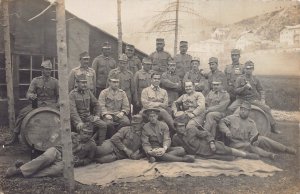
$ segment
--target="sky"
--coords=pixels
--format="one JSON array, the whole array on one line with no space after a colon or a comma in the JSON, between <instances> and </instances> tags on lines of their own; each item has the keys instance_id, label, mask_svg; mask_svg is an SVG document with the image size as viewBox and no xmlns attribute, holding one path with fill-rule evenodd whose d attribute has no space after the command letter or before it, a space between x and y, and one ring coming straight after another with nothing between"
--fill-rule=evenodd
<instances>
[{"instance_id":1,"label":"sky","mask_svg":"<svg viewBox=\"0 0 300 194\"><path fill-rule=\"evenodd\" d=\"M292 1L282 0L180 0L182 6L187 7L179 9L184 10L189 9L190 12L193 12L209 20L222 24L231 24L247 18L259 15L286 7L300 2L300 0L290 0ZM176 0L122 0L122 21L123 41L133 44L139 49L148 54L155 50L155 38L162 35L155 33L146 33L152 24L154 16L160 13L171 3ZM77 16L85 20L91 24L117 37L117 0L65 0L66 9ZM193 15L183 12L179 12L179 26L193 21L199 21L199 16L192 14ZM181 29L180 35L180 39L189 40L189 36L195 36L200 28L194 30L192 29ZM166 35L163 35L166 41L166 45L165 49L171 53L173 49L173 34ZM298 64L294 67L299 70ZM292 68L291 73L296 72Z\"/></svg>"}]
</instances>

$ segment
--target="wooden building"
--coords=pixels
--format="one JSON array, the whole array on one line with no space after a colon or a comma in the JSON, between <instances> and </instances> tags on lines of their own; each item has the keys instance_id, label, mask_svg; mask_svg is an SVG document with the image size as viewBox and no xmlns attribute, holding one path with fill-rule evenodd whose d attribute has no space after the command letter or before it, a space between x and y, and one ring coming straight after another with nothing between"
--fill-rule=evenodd
<instances>
[{"instance_id":1,"label":"wooden building","mask_svg":"<svg viewBox=\"0 0 300 194\"><path fill-rule=\"evenodd\" d=\"M13 82L16 114L23 107L29 103L25 96L30 83L33 78L41 75L40 66L43 59L51 59L55 67L53 71L53 76L58 78L56 58L57 53L56 42L56 21L55 6L53 6L42 15L31 21L27 21L38 14L51 4L47 0L15 0L10 2L9 6L10 18L10 27L13 74ZM84 51L89 51L92 60L101 53L102 43L106 41L110 42L112 46L112 54L115 59L117 58L117 38L106 32L77 17L68 11L66 15L68 53L69 72L72 68L79 66L79 54ZM4 45L3 36L3 29L0 25L0 125L7 124L7 100L5 74ZM136 55L141 58L147 55L136 48ZM126 43L123 43L123 48L125 47ZM0 13L2 19L2 13Z\"/></svg>"}]
</instances>

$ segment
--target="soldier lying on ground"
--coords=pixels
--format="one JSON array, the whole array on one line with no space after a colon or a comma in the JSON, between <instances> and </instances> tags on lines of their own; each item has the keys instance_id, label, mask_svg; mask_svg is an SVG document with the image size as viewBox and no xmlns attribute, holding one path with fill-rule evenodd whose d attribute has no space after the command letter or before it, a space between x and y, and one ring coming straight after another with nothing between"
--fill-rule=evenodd
<instances>
[{"instance_id":1,"label":"soldier lying on ground","mask_svg":"<svg viewBox=\"0 0 300 194\"><path fill-rule=\"evenodd\" d=\"M6 143L7 145L13 143L18 140L18 134L20 133L20 129L22 122L26 115L30 112L35 108L42 107L50 107L56 109L58 109L59 105L58 106L59 90L58 81L55 77L51 77L52 64L50 60L46 60L41 63L42 71L42 76L37 77L32 80L28 89L26 96L33 103L25 107L20 111L16 120L16 126L13 131L14 133L11 141Z\"/></svg>"},{"instance_id":2,"label":"soldier lying on ground","mask_svg":"<svg viewBox=\"0 0 300 194\"><path fill-rule=\"evenodd\" d=\"M221 119L219 126L219 130L224 133L229 140L229 146L237 149L255 153L263 157L274 159L277 155L271 151L283 152L291 154L296 154L296 150L294 148L286 146L267 137L259 136L256 126L254 121L248 117L251 109L251 104L245 100L240 107L239 114L231 115Z\"/></svg>"},{"instance_id":3,"label":"soldier lying on ground","mask_svg":"<svg viewBox=\"0 0 300 194\"><path fill-rule=\"evenodd\" d=\"M201 130L195 127L189 128L189 129L185 127L185 123L179 120L175 122L176 132L172 139L172 146L179 146L183 147L188 154L196 155L207 158L220 159L228 159L223 156L229 156L229 155L233 156L246 158L253 159L259 159L259 156L256 154L249 153L232 148L225 146L223 142L215 141L213 136L207 131L203 129Z\"/></svg>"},{"instance_id":4,"label":"soldier lying on ground","mask_svg":"<svg viewBox=\"0 0 300 194\"><path fill-rule=\"evenodd\" d=\"M81 74L76 77L77 87L69 93L70 110L71 122L78 132L81 130L85 123L93 125L93 129L95 133L95 140L97 145L101 145L105 139L107 130L107 126L105 122L100 119L100 106L96 98L91 91L87 88L87 79L85 74Z\"/></svg>"},{"instance_id":5,"label":"soldier lying on ground","mask_svg":"<svg viewBox=\"0 0 300 194\"><path fill-rule=\"evenodd\" d=\"M145 112L148 116L149 122L144 125L142 133L142 144L143 148L149 159L149 162L161 161L176 162L194 162L194 157L187 155L182 147L170 147L171 143L171 140L168 126L163 122L158 120L159 109L146 109Z\"/></svg>"},{"instance_id":6,"label":"soldier lying on ground","mask_svg":"<svg viewBox=\"0 0 300 194\"><path fill-rule=\"evenodd\" d=\"M13 167L9 167L6 172L5 177L8 178L18 175L24 176L25 178L30 177L39 177L54 176L58 176L62 175L64 166L64 162L62 160L62 146L57 146L55 147L51 147L46 150L43 154L32 160L26 163L19 161L15 163ZM92 138L93 130L87 126L84 126L80 132L80 134L72 133L72 146L74 166L76 167L80 166L84 166L89 164L93 161L96 149L96 144Z\"/></svg>"},{"instance_id":7,"label":"soldier lying on ground","mask_svg":"<svg viewBox=\"0 0 300 194\"><path fill-rule=\"evenodd\" d=\"M97 146L95 160L100 163L107 163L112 162L116 160L125 159L127 158L136 160L141 158L145 156L141 148L141 133L142 129L143 119L141 115L134 115L132 118L131 126L127 126L122 128L115 134L109 139L104 142L101 146Z\"/></svg>"}]
</instances>

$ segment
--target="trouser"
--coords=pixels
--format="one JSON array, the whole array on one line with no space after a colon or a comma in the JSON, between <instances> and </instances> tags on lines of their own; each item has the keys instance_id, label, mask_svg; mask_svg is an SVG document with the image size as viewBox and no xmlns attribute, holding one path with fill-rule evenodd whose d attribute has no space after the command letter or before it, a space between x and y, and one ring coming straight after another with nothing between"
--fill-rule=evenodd
<instances>
[{"instance_id":1,"label":"trouser","mask_svg":"<svg viewBox=\"0 0 300 194\"><path fill-rule=\"evenodd\" d=\"M271 108L267 105L258 100L248 100L249 104L250 102L251 104L256 106L263 110L268 118L271 126L275 125L275 120L271 113ZM232 113L239 107L240 107L244 100L240 99L236 99L228 108L229 112Z\"/></svg>"},{"instance_id":2,"label":"trouser","mask_svg":"<svg viewBox=\"0 0 300 194\"><path fill-rule=\"evenodd\" d=\"M90 121L93 125L94 132L96 132L96 140L98 145L101 145L104 141L106 138L107 129L107 125L106 122L100 119L98 119L94 121Z\"/></svg>"},{"instance_id":3,"label":"trouser","mask_svg":"<svg viewBox=\"0 0 300 194\"><path fill-rule=\"evenodd\" d=\"M61 152L56 149L55 147L51 147L46 150L43 154L36 158L26 163L20 167L20 169L24 177L38 177L53 176L57 176L62 174L63 170L63 165L62 156Z\"/></svg>"},{"instance_id":4,"label":"trouser","mask_svg":"<svg viewBox=\"0 0 300 194\"><path fill-rule=\"evenodd\" d=\"M104 117L103 120L107 125L107 133L106 138L108 139L112 137L119 129L125 126L129 126L130 124L129 118L125 115L121 118L118 117L112 114L113 119L108 119Z\"/></svg>"},{"instance_id":5,"label":"trouser","mask_svg":"<svg viewBox=\"0 0 300 194\"><path fill-rule=\"evenodd\" d=\"M225 113L217 112L210 112L206 114L205 119L204 129L211 133L211 134L215 139L216 135L216 128L217 124L225 115Z\"/></svg>"},{"instance_id":6,"label":"trouser","mask_svg":"<svg viewBox=\"0 0 300 194\"><path fill-rule=\"evenodd\" d=\"M105 140L101 146L97 146L95 157L95 159L97 162L104 163L112 162L118 159L116 153L115 155L114 149L112 143L108 140Z\"/></svg>"},{"instance_id":7,"label":"trouser","mask_svg":"<svg viewBox=\"0 0 300 194\"><path fill-rule=\"evenodd\" d=\"M204 119L204 115L202 113L201 115L193 117L193 118L189 120L186 126L187 130L188 129L195 127L203 126Z\"/></svg>"},{"instance_id":8,"label":"trouser","mask_svg":"<svg viewBox=\"0 0 300 194\"><path fill-rule=\"evenodd\" d=\"M161 108L159 108L160 112L159 115L166 123L169 126L171 134L175 134L175 132L174 121L172 117L165 109Z\"/></svg>"},{"instance_id":9,"label":"trouser","mask_svg":"<svg viewBox=\"0 0 300 194\"><path fill-rule=\"evenodd\" d=\"M166 150L165 154L159 157L154 157L159 161L167 161L171 162L182 161L182 158L185 154L186 156L186 153L184 149L185 148L179 147L170 147Z\"/></svg>"},{"instance_id":10,"label":"trouser","mask_svg":"<svg viewBox=\"0 0 300 194\"><path fill-rule=\"evenodd\" d=\"M273 153L266 151L263 149L257 146L253 145L252 145L248 142L243 142L245 143L240 142L242 143L238 143L234 145L230 145L230 147L231 147L241 150L252 153L255 153L259 155L259 156L266 157L270 157Z\"/></svg>"},{"instance_id":11,"label":"trouser","mask_svg":"<svg viewBox=\"0 0 300 194\"><path fill-rule=\"evenodd\" d=\"M273 151L278 152L285 152L287 150L287 146L284 145L267 137L263 136L258 136L258 140L252 144L254 145L268 151L273 152Z\"/></svg>"}]
</instances>

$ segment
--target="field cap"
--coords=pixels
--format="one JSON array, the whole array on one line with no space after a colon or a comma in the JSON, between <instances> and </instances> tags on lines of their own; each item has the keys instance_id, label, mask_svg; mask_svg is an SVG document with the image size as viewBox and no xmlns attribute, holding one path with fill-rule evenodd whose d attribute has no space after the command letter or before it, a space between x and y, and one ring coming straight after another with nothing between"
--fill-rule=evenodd
<instances>
[{"instance_id":1,"label":"field cap","mask_svg":"<svg viewBox=\"0 0 300 194\"><path fill-rule=\"evenodd\" d=\"M197 57L193 57L191 61L191 62L194 61L198 61L200 64L200 59Z\"/></svg>"},{"instance_id":2,"label":"field cap","mask_svg":"<svg viewBox=\"0 0 300 194\"><path fill-rule=\"evenodd\" d=\"M85 74L81 74L77 76L76 75L76 80L77 82L82 81L87 81L86 75Z\"/></svg>"},{"instance_id":3,"label":"field cap","mask_svg":"<svg viewBox=\"0 0 300 194\"><path fill-rule=\"evenodd\" d=\"M80 59L83 59L88 58L89 60L90 57L87 51L82 52L79 56L80 56Z\"/></svg>"},{"instance_id":4,"label":"field cap","mask_svg":"<svg viewBox=\"0 0 300 194\"><path fill-rule=\"evenodd\" d=\"M127 55L123 54L121 54L118 59L119 61L123 61L127 62L128 60L128 59Z\"/></svg>"},{"instance_id":5,"label":"field cap","mask_svg":"<svg viewBox=\"0 0 300 194\"><path fill-rule=\"evenodd\" d=\"M240 50L238 49L232 49L231 51L231 55L232 54L240 55Z\"/></svg>"},{"instance_id":6,"label":"field cap","mask_svg":"<svg viewBox=\"0 0 300 194\"><path fill-rule=\"evenodd\" d=\"M156 43L165 43L164 39L162 38L157 38L156 41Z\"/></svg>"},{"instance_id":7,"label":"field cap","mask_svg":"<svg viewBox=\"0 0 300 194\"><path fill-rule=\"evenodd\" d=\"M46 60L42 62L41 67L48 69L52 69L52 64L50 60Z\"/></svg>"},{"instance_id":8,"label":"field cap","mask_svg":"<svg viewBox=\"0 0 300 194\"><path fill-rule=\"evenodd\" d=\"M152 65L152 60L150 58L146 57L144 57L142 61L143 64L147 64Z\"/></svg>"},{"instance_id":9,"label":"field cap","mask_svg":"<svg viewBox=\"0 0 300 194\"><path fill-rule=\"evenodd\" d=\"M245 65L246 69L250 69L254 68L254 63L252 61L249 61L245 62Z\"/></svg>"},{"instance_id":10,"label":"field cap","mask_svg":"<svg viewBox=\"0 0 300 194\"><path fill-rule=\"evenodd\" d=\"M218 63L218 58L214 57L210 57L209 60L208 64L213 63Z\"/></svg>"},{"instance_id":11,"label":"field cap","mask_svg":"<svg viewBox=\"0 0 300 194\"><path fill-rule=\"evenodd\" d=\"M180 41L180 46L188 46L188 42L186 41Z\"/></svg>"},{"instance_id":12,"label":"field cap","mask_svg":"<svg viewBox=\"0 0 300 194\"><path fill-rule=\"evenodd\" d=\"M131 123L142 123L143 122L143 118L142 115L138 114L137 115L133 115L132 118Z\"/></svg>"},{"instance_id":13,"label":"field cap","mask_svg":"<svg viewBox=\"0 0 300 194\"><path fill-rule=\"evenodd\" d=\"M151 108L144 110L144 113L148 115L154 113L152 114L157 114L161 111L158 109L154 108Z\"/></svg>"},{"instance_id":14,"label":"field cap","mask_svg":"<svg viewBox=\"0 0 300 194\"><path fill-rule=\"evenodd\" d=\"M111 44L107 41L108 42L104 42L102 46L102 48L111 48Z\"/></svg>"},{"instance_id":15,"label":"field cap","mask_svg":"<svg viewBox=\"0 0 300 194\"><path fill-rule=\"evenodd\" d=\"M244 101L241 105L240 107L246 108L246 109L250 110L251 109L251 105L248 101Z\"/></svg>"},{"instance_id":16,"label":"field cap","mask_svg":"<svg viewBox=\"0 0 300 194\"><path fill-rule=\"evenodd\" d=\"M172 59L171 58L168 62L168 65L176 65L176 62Z\"/></svg>"},{"instance_id":17,"label":"field cap","mask_svg":"<svg viewBox=\"0 0 300 194\"><path fill-rule=\"evenodd\" d=\"M135 49L134 45L128 44L126 46L126 50L134 50Z\"/></svg>"}]
</instances>

